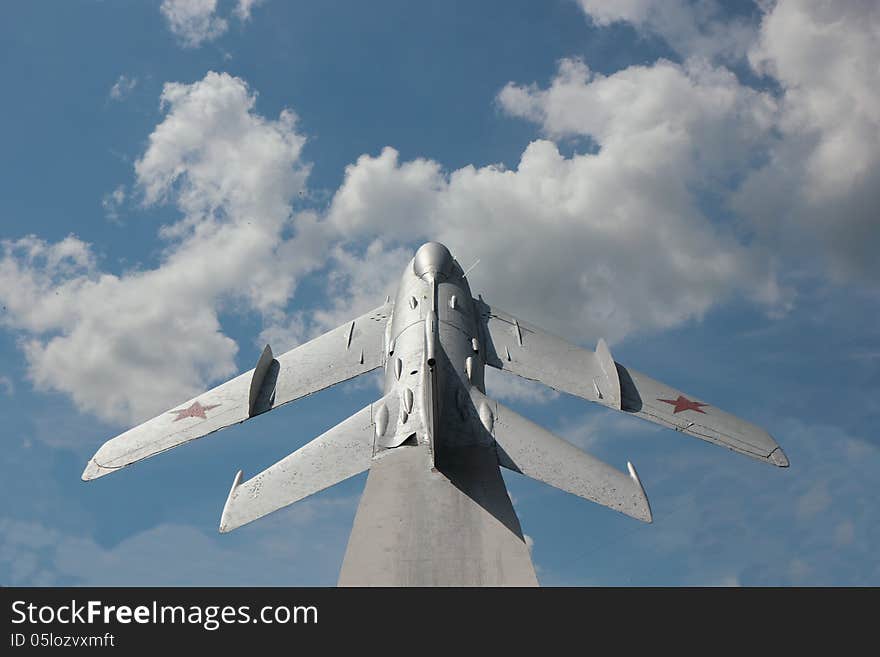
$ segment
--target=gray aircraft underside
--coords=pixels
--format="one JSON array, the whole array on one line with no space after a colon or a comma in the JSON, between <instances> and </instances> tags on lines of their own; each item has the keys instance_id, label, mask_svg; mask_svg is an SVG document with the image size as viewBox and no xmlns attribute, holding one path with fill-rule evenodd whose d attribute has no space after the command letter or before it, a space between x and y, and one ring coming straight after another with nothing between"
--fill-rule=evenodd
<instances>
[{"instance_id":1,"label":"gray aircraft underside","mask_svg":"<svg viewBox=\"0 0 880 657\"><path fill-rule=\"evenodd\" d=\"M472 296L466 276L445 246L431 241L422 246L403 272L395 299L276 358L267 345L256 367L106 442L89 461L81 478L90 480L383 366L385 395L246 482L238 471L222 513L220 531L225 533L369 469L340 574L339 585L538 585L530 554L499 470L500 465L648 523L652 518L647 496L631 463L623 472L589 455L486 395L483 369L488 365L625 413L636 416L783 468L789 461L772 437L760 428L615 362L603 339L594 352L575 346Z\"/></svg>"}]
</instances>

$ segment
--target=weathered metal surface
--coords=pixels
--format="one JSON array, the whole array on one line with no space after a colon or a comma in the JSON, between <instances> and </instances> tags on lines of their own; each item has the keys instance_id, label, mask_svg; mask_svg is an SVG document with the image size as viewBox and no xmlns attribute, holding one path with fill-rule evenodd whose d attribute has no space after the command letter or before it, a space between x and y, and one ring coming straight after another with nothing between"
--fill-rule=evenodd
<instances>
[{"instance_id":1,"label":"weathered metal surface","mask_svg":"<svg viewBox=\"0 0 880 657\"><path fill-rule=\"evenodd\" d=\"M649 377L617 363L621 383L623 412L684 433L778 467L789 467L788 459L773 437L764 429Z\"/></svg>"},{"instance_id":2,"label":"weathered metal surface","mask_svg":"<svg viewBox=\"0 0 880 657\"><path fill-rule=\"evenodd\" d=\"M482 448L467 449L449 459L442 469L432 471L426 449L420 446L397 448L373 462L356 516L339 577L339 586L536 586L538 582L520 526L504 484L493 450Z\"/></svg>"},{"instance_id":3,"label":"weathered metal surface","mask_svg":"<svg viewBox=\"0 0 880 657\"><path fill-rule=\"evenodd\" d=\"M595 352L573 345L482 301L475 301L481 316L486 364L547 386L606 406L676 430L753 458L781 467L788 467L788 459L772 436L761 428L615 362L602 339ZM523 346L518 345L517 326L523 337Z\"/></svg>"},{"instance_id":4,"label":"weathered metal surface","mask_svg":"<svg viewBox=\"0 0 880 657\"><path fill-rule=\"evenodd\" d=\"M554 389L613 407L614 403L608 403L596 393L596 384L600 388L613 389L613 382L606 382L607 376L595 353L572 344L480 300L475 300L479 314L482 339L483 355L486 364L527 379L537 381Z\"/></svg>"},{"instance_id":5,"label":"weathered metal surface","mask_svg":"<svg viewBox=\"0 0 880 657\"><path fill-rule=\"evenodd\" d=\"M495 419L491 430L501 465L512 470L645 522L652 522L652 516L647 497L638 478L633 475L634 470L629 463L630 474L624 473L582 451L575 446L499 403L486 399L479 393L473 393L480 404L482 418L484 407L495 407L487 410Z\"/></svg>"},{"instance_id":6,"label":"weathered metal surface","mask_svg":"<svg viewBox=\"0 0 880 657\"><path fill-rule=\"evenodd\" d=\"M240 483L241 472L237 475L221 515L220 532L228 532L364 471L370 467L373 450L373 404L368 406L244 483Z\"/></svg>"}]
</instances>

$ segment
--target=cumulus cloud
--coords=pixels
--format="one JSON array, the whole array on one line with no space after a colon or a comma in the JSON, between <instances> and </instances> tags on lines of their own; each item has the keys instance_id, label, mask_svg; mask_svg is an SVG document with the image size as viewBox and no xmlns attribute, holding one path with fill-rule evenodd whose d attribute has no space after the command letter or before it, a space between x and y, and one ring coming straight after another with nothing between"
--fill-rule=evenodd
<instances>
[{"instance_id":1,"label":"cumulus cloud","mask_svg":"<svg viewBox=\"0 0 880 657\"><path fill-rule=\"evenodd\" d=\"M322 255L325 266L323 270L325 298L329 301L327 305L312 309L308 312L298 309L288 312L281 311L265 315L265 324L258 341L278 346L279 351L294 347L377 307L389 296L393 297L405 265L412 257L412 248L387 246L381 239L372 240L362 249L346 249L338 241L340 237L339 228L323 221L322 226L328 247Z\"/></svg>"},{"instance_id":2,"label":"cumulus cloud","mask_svg":"<svg viewBox=\"0 0 880 657\"><path fill-rule=\"evenodd\" d=\"M325 239L314 217L292 215L291 200L303 189L308 169L299 159L304 139L296 130L296 117L288 110L272 121L254 112L255 96L241 79L211 72L193 84L167 83L162 95L163 119L150 136L148 148L135 165L136 181L145 205L174 204L182 219L161 229L166 246L157 267L115 274L99 270L91 246L72 236L53 245L33 236L3 242L0 263L0 295L8 309L3 322L24 332L23 345L31 377L38 388L69 393L79 408L108 420L124 422L142 419L204 388L207 381L235 374L236 343L222 333L217 314L226 304L272 315L291 298L298 278L318 263Z\"/></svg>"},{"instance_id":3,"label":"cumulus cloud","mask_svg":"<svg viewBox=\"0 0 880 657\"><path fill-rule=\"evenodd\" d=\"M744 162L761 150L775 103L768 95L740 87L732 73L704 65L682 66L665 61L651 67L632 67L608 77L593 75L582 61L564 60L550 89L509 85L498 95L501 106L512 114L538 121L551 138L588 134L598 145L598 151L563 156L554 142L540 138L527 146L515 171L500 166L466 167L446 173L438 163L423 158L401 163L395 149L385 148L378 156L363 156L347 168L344 181L333 198L326 218L344 235L365 238L380 233L396 243L416 244L425 238L443 241L464 264L480 258L484 264L470 276L474 291L486 293L488 300L567 337L593 344L599 336L617 340L633 331L666 327L700 316L730 294L742 294L775 307L785 301L768 260L744 246L735 232L712 222L700 210L701 194L710 192L716 182L742 173ZM556 308L554 316L546 317L546 307Z\"/></svg>"},{"instance_id":4,"label":"cumulus cloud","mask_svg":"<svg viewBox=\"0 0 880 657\"><path fill-rule=\"evenodd\" d=\"M229 29L227 20L216 15L217 7L217 0L163 0L160 10L167 22L169 28L178 39L183 47L190 48L196 48L206 42L211 41L223 35Z\"/></svg>"},{"instance_id":5,"label":"cumulus cloud","mask_svg":"<svg viewBox=\"0 0 880 657\"><path fill-rule=\"evenodd\" d=\"M880 276L880 262L875 256L880 240L880 223L876 209L880 206L880 70L872 64L880 50L880 4L869 2L779 2L763 17L759 40L749 52L749 61L755 70L776 80L782 88L778 126L780 136L765 166L754 171L743 185L735 206L758 226L774 231L777 236L794 235L800 238L788 249L803 249L803 241L808 238L825 257L832 275L841 280L866 279L876 281Z\"/></svg>"},{"instance_id":6,"label":"cumulus cloud","mask_svg":"<svg viewBox=\"0 0 880 657\"><path fill-rule=\"evenodd\" d=\"M393 296L402 273L413 255L412 248L391 245L378 238L370 241L363 250L347 250L337 243L328 255L331 264L326 283L328 296L332 301L329 307L316 310L314 314L315 330L320 332L339 325L357 315L367 312L384 301L387 296ZM335 236L346 234L331 224Z\"/></svg>"},{"instance_id":7,"label":"cumulus cloud","mask_svg":"<svg viewBox=\"0 0 880 657\"><path fill-rule=\"evenodd\" d=\"M229 27L229 20L218 14L217 0L163 0L160 10L173 34L177 37L181 45L186 48L196 48L225 34ZM264 0L238 0L232 10L232 14L242 22L250 21L252 9L261 4Z\"/></svg>"},{"instance_id":8,"label":"cumulus cloud","mask_svg":"<svg viewBox=\"0 0 880 657\"><path fill-rule=\"evenodd\" d=\"M727 9L717 0L631 0L611 2L604 0L579 0L579 5L597 26L607 26L613 23L624 22L630 24L643 34L660 37L672 48L682 56L720 57L726 59L733 59L744 56L755 37L754 20L748 16L730 16Z\"/></svg>"},{"instance_id":9,"label":"cumulus cloud","mask_svg":"<svg viewBox=\"0 0 880 657\"><path fill-rule=\"evenodd\" d=\"M700 58L746 66L775 85L772 130L764 132L766 151L749 161L740 185L729 201L731 208L758 231L765 246L795 260L807 253L815 254L837 281L878 280L880 268L874 254L880 241L880 226L876 211L880 195L880 71L872 64L880 47L880 5L859 0L830 3L819 0L758 3L743 15L734 15L715 0L636 0L612 3L579 0L582 8L599 27L623 21L643 33L660 36L685 62ZM509 94L510 108L536 120L573 119L577 109L543 108L524 95ZM592 126L590 108L584 105L580 122ZM557 93L560 106L567 98Z\"/></svg>"},{"instance_id":10,"label":"cumulus cloud","mask_svg":"<svg viewBox=\"0 0 880 657\"><path fill-rule=\"evenodd\" d=\"M574 136L590 137L599 144L601 158L631 177L629 189L647 190L652 182L682 198L689 190L687 186L709 188L747 169L751 158L761 156L775 114L775 101L770 95L743 86L729 70L694 59L680 65L662 59L650 66L631 66L608 77L594 73L582 61L567 59L560 61L557 75L547 89L509 84L498 94L499 103L509 114L537 122L546 133L556 139ZM634 169L644 177L639 178L629 172Z\"/></svg>"}]
</instances>

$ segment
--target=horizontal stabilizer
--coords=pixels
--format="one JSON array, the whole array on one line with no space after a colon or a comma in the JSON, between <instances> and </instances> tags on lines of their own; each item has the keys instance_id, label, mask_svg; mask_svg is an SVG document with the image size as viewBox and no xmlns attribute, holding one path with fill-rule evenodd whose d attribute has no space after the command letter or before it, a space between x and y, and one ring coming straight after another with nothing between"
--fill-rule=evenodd
<instances>
[{"instance_id":1,"label":"horizontal stabilizer","mask_svg":"<svg viewBox=\"0 0 880 657\"><path fill-rule=\"evenodd\" d=\"M345 480L368 469L371 463L375 433L373 417L375 404L371 404L251 479L241 483L241 471L237 474L222 513L220 531L225 533Z\"/></svg>"},{"instance_id":2,"label":"horizontal stabilizer","mask_svg":"<svg viewBox=\"0 0 880 657\"><path fill-rule=\"evenodd\" d=\"M393 304L388 303L275 358L267 345L256 367L105 442L88 463L82 476L83 480L95 479L146 458L217 431L377 368L384 363L384 331Z\"/></svg>"},{"instance_id":3,"label":"horizontal stabilizer","mask_svg":"<svg viewBox=\"0 0 880 657\"><path fill-rule=\"evenodd\" d=\"M633 466L628 463L629 473L624 473L582 451L575 446L499 403L485 398L494 416L492 428L500 465L560 489L645 522L652 522L652 516L647 497Z\"/></svg>"}]
</instances>

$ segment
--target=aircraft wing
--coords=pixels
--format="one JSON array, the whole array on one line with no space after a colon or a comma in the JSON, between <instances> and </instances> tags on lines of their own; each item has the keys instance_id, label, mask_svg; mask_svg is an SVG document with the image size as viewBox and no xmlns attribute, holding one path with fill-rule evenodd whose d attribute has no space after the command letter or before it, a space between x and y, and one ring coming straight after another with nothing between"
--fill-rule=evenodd
<instances>
[{"instance_id":1,"label":"aircraft wing","mask_svg":"<svg viewBox=\"0 0 880 657\"><path fill-rule=\"evenodd\" d=\"M484 351L487 365L536 381L552 388L676 430L756 459L786 468L789 463L783 451L769 433L757 426L614 361L604 340L600 340L595 352L571 344L478 299L476 303L482 322Z\"/></svg>"},{"instance_id":2,"label":"aircraft wing","mask_svg":"<svg viewBox=\"0 0 880 657\"><path fill-rule=\"evenodd\" d=\"M770 434L763 429L753 424L622 365L617 363L621 383L622 397L622 411L754 458L781 467L788 467L789 461L781 448Z\"/></svg>"},{"instance_id":3,"label":"aircraft wing","mask_svg":"<svg viewBox=\"0 0 880 657\"><path fill-rule=\"evenodd\" d=\"M505 406L478 393L473 392L477 406L486 405L493 420L491 432L494 438L499 462L502 466L645 522L652 522L652 515L645 492L632 464L628 463L628 475L584 452L572 444L523 417Z\"/></svg>"},{"instance_id":4,"label":"aircraft wing","mask_svg":"<svg viewBox=\"0 0 880 657\"><path fill-rule=\"evenodd\" d=\"M247 481L241 483L242 471L236 475L221 517L220 532L226 533L369 469L372 460L375 434L375 416L382 400L371 404Z\"/></svg>"},{"instance_id":5,"label":"aircraft wing","mask_svg":"<svg viewBox=\"0 0 880 657\"><path fill-rule=\"evenodd\" d=\"M495 307L490 307L481 300L475 300L483 332L482 341L486 364L530 380L537 381L554 389L615 408L619 410L621 402L618 375L614 362L604 341L600 341L596 352L588 351L550 334L540 328L523 321Z\"/></svg>"},{"instance_id":6,"label":"aircraft wing","mask_svg":"<svg viewBox=\"0 0 880 657\"><path fill-rule=\"evenodd\" d=\"M393 304L388 301L383 305L276 358L267 345L256 367L137 426L104 443L88 463L82 476L84 480L94 479L136 462L219 430L377 368L383 364L385 357L385 329Z\"/></svg>"}]
</instances>

